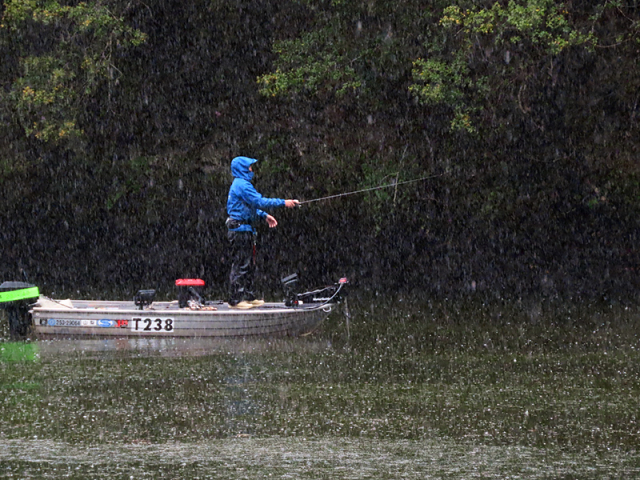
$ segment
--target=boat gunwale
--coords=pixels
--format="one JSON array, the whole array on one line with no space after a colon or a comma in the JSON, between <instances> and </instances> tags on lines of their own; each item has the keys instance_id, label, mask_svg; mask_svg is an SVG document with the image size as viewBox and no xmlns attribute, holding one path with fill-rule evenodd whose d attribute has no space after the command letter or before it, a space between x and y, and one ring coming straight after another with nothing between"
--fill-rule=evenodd
<instances>
[{"instance_id":1,"label":"boat gunwale","mask_svg":"<svg viewBox=\"0 0 640 480\"><path fill-rule=\"evenodd\" d=\"M260 306L253 307L249 309L235 309L223 304L223 308L213 310L182 308L171 308L149 309L127 308L83 307L67 306L47 297L41 296L49 302L57 303L60 307L47 305L43 306L34 305L29 311L39 314L50 312L58 313L67 312L85 313L89 314L94 313L112 313L137 315L154 314L172 314L201 316L242 315L249 315L254 316L267 314L285 314L287 315L304 312L310 312L318 310L323 310L327 307L333 308L336 304L332 302L317 304L307 304L303 306L295 307L286 307L283 303L277 302L270 302ZM97 302L102 302L106 304L120 303L120 301L102 301L98 300ZM156 302L159 304L171 305L171 302ZM82 302L94 302L91 300L79 300ZM122 304L128 304L132 302L121 301Z\"/></svg>"}]
</instances>

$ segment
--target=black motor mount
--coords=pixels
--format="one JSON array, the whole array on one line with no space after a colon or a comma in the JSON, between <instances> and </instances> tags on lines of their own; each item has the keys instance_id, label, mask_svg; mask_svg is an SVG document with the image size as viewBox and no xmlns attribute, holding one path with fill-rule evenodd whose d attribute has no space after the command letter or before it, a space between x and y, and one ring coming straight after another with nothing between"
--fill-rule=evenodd
<instances>
[{"instance_id":1,"label":"black motor mount","mask_svg":"<svg viewBox=\"0 0 640 480\"><path fill-rule=\"evenodd\" d=\"M134 297L134 304L141 310L149 306L154 302L156 290L152 289L146 290L139 290Z\"/></svg>"},{"instance_id":2,"label":"black motor mount","mask_svg":"<svg viewBox=\"0 0 640 480\"><path fill-rule=\"evenodd\" d=\"M298 278L297 274L292 274L288 276L281 279L282 284L285 296L285 305L289 307L294 306L298 304L297 297L298 296L297 292Z\"/></svg>"}]
</instances>

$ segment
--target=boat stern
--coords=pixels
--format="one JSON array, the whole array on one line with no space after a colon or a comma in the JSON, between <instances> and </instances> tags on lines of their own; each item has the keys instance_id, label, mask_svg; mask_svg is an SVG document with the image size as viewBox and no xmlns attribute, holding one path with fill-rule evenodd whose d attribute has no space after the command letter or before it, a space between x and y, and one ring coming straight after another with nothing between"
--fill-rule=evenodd
<instances>
[{"instance_id":1,"label":"boat stern","mask_svg":"<svg viewBox=\"0 0 640 480\"><path fill-rule=\"evenodd\" d=\"M8 316L10 336L13 338L25 338L29 333L31 325L31 319L30 310L37 301L40 295L38 287L32 284L21 282L10 281L0 284L0 309L5 310Z\"/></svg>"}]
</instances>

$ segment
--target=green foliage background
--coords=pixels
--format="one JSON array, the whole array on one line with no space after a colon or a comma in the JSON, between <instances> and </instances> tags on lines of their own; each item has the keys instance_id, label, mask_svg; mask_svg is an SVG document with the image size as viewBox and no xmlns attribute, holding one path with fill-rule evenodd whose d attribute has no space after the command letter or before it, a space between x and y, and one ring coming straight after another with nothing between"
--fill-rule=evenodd
<instances>
[{"instance_id":1,"label":"green foliage background","mask_svg":"<svg viewBox=\"0 0 640 480\"><path fill-rule=\"evenodd\" d=\"M71 2L2 0L0 38L0 243L3 258L0 279L16 279L25 273L45 291L104 296L152 286L169 293L173 278L202 275L215 295L223 291L228 268L224 224L229 161L238 154L260 158L257 186L265 195L309 199L430 175L444 175L417 184L312 204L297 212L276 212L281 224L276 231L263 231L262 283L267 292L278 290L277 277L295 270L312 284L347 274L362 288L391 291L417 289L431 295L482 294L492 297L540 295L637 299L639 222L638 103L640 96L638 25L640 7L636 1L558 2L547 0L475 1L239 1Z\"/></svg>"}]
</instances>

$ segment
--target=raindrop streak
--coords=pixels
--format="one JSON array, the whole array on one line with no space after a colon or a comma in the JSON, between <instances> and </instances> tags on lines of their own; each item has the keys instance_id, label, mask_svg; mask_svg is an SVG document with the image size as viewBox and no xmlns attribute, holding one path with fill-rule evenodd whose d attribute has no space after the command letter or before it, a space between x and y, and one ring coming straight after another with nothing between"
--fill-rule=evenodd
<instances>
[{"instance_id":1,"label":"raindrop streak","mask_svg":"<svg viewBox=\"0 0 640 480\"><path fill-rule=\"evenodd\" d=\"M350 339L350 312L348 306L348 299L345 297L343 300L343 310L345 318L345 322L347 331L347 341L351 340Z\"/></svg>"}]
</instances>

